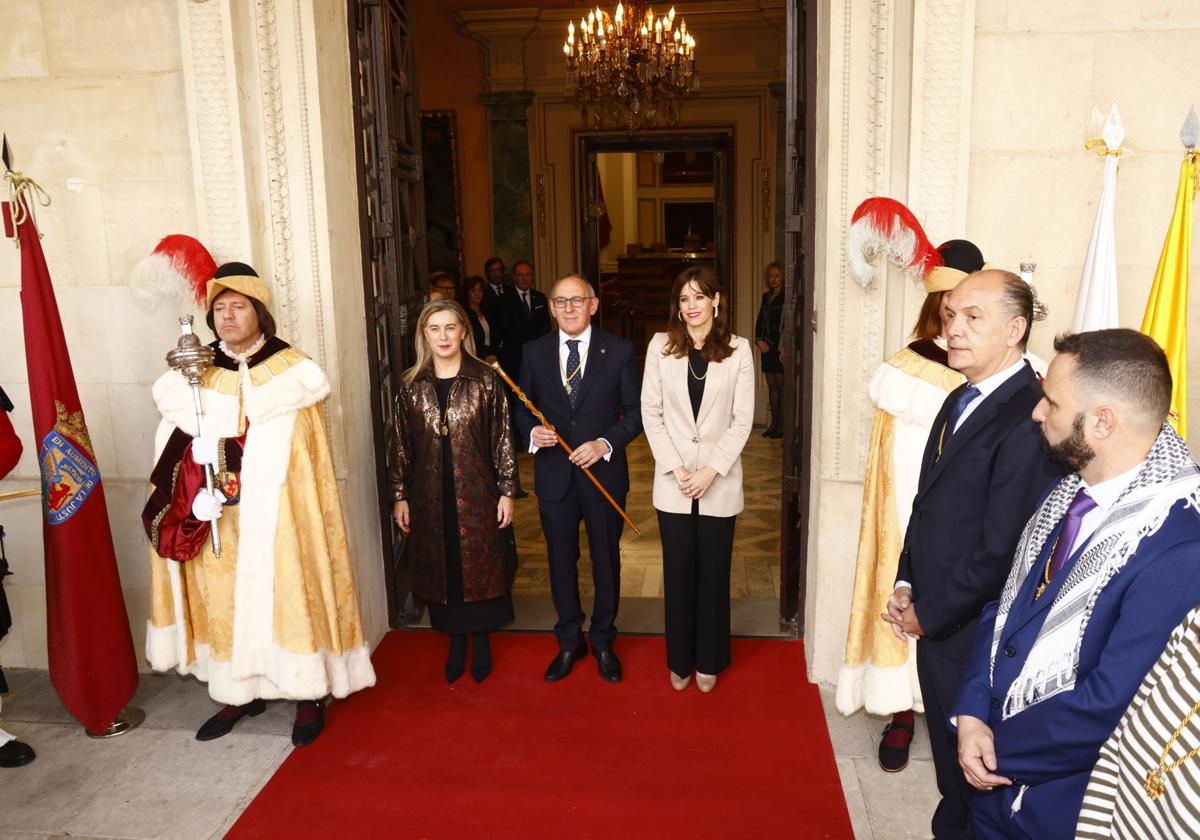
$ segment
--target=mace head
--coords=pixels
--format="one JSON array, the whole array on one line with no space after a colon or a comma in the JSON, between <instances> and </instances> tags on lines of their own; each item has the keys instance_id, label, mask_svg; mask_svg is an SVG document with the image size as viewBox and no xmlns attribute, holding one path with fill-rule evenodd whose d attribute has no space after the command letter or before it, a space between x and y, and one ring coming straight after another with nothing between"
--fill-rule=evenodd
<instances>
[{"instance_id":1,"label":"mace head","mask_svg":"<svg viewBox=\"0 0 1200 840\"><path fill-rule=\"evenodd\" d=\"M179 318L181 334L175 348L166 354L166 362L171 369L179 371L192 386L199 385L201 378L206 370L213 365L214 353L213 349L202 344L199 338L192 330L193 317L189 314Z\"/></svg>"}]
</instances>

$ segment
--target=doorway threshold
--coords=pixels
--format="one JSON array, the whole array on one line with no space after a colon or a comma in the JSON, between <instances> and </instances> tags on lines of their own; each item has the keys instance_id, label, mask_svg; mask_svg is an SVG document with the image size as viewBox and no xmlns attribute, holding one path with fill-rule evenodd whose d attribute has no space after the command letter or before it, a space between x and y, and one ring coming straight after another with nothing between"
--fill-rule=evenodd
<instances>
[{"instance_id":1,"label":"doorway threshold","mask_svg":"<svg viewBox=\"0 0 1200 840\"><path fill-rule=\"evenodd\" d=\"M778 602L773 599L740 599L731 601L731 633L737 637L794 639L796 633L780 628ZM636 597L622 597L620 603L617 625L620 633L635 635L660 635L664 633L662 598ZM552 599L549 595L518 594L513 596L515 620L503 630L521 632L552 632L557 619ZM410 629L430 628L427 610L423 612L420 620L409 625ZM585 609L588 604L588 597L584 596Z\"/></svg>"}]
</instances>

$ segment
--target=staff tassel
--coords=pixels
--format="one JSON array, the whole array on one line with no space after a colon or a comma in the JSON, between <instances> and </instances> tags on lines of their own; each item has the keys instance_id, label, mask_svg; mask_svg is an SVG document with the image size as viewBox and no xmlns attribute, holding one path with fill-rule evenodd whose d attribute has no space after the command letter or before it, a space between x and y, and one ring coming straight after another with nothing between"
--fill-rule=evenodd
<instances>
[{"instance_id":1,"label":"staff tassel","mask_svg":"<svg viewBox=\"0 0 1200 840\"><path fill-rule=\"evenodd\" d=\"M491 366L511 389L526 407L543 426L554 431L557 441L569 456L575 452L558 433L520 388L507 374L498 362L492 362ZM613 498L589 469L581 466L582 470L610 504L633 530L637 535L641 536L641 531L623 509Z\"/></svg>"}]
</instances>

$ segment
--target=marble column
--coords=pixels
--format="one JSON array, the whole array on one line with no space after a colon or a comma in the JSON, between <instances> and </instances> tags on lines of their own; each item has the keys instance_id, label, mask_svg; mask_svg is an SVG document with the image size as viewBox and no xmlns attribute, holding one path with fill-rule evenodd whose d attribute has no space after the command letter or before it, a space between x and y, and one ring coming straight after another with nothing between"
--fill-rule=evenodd
<instances>
[{"instance_id":1,"label":"marble column","mask_svg":"<svg viewBox=\"0 0 1200 840\"><path fill-rule=\"evenodd\" d=\"M491 185L494 253L510 268L515 261L532 259L534 251L528 119L528 110L534 99L533 90L495 91L480 94L488 114L491 169Z\"/></svg>"}]
</instances>

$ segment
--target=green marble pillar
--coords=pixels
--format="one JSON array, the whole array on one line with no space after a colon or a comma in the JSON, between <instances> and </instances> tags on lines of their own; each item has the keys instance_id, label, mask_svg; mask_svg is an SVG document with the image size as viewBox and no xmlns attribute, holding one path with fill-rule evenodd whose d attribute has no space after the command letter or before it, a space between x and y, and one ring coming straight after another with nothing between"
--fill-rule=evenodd
<instances>
[{"instance_id":1,"label":"green marble pillar","mask_svg":"<svg viewBox=\"0 0 1200 840\"><path fill-rule=\"evenodd\" d=\"M518 260L534 260L534 253L530 155L529 151L528 110L534 99L534 92L527 90L482 93L481 99L488 112L491 171L491 186L494 253L503 260L507 270Z\"/></svg>"},{"instance_id":2,"label":"green marble pillar","mask_svg":"<svg viewBox=\"0 0 1200 840\"><path fill-rule=\"evenodd\" d=\"M786 196L786 84L782 82L771 82L768 87L775 98L777 111L777 144L775 174L776 193L775 220L775 255L774 260L782 264L784 260L784 227Z\"/></svg>"}]
</instances>

